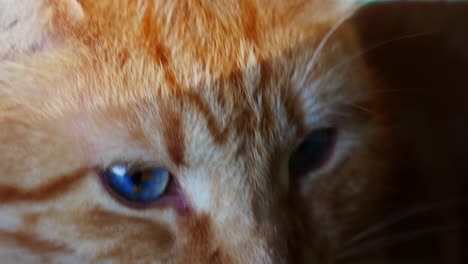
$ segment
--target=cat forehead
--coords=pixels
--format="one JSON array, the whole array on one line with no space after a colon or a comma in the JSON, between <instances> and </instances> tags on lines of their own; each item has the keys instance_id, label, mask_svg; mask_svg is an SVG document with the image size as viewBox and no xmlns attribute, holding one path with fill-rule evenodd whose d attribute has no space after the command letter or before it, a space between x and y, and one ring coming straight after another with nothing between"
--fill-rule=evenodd
<instances>
[{"instance_id":1,"label":"cat forehead","mask_svg":"<svg viewBox=\"0 0 468 264\"><path fill-rule=\"evenodd\" d=\"M205 93L214 93L228 84L237 84L234 95L242 93L252 94L254 89L261 83L273 78L277 82L282 81L283 90L290 88L285 80L302 72L303 78L308 74L305 69L315 49L322 38L339 19L347 13L332 4L325 4L319 1L272 1L267 3L260 1L218 1L214 2L194 1L81 1L86 18L85 22L73 33L85 47L83 57L86 61L84 69L85 74L94 78L90 87L102 86L105 90L119 87L135 94L142 93L145 98L150 93L174 94L179 90L201 89ZM322 56L320 65L332 65L343 51L338 48L335 56ZM271 85L268 92L277 94L281 92Z\"/></svg>"},{"instance_id":2,"label":"cat forehead","mask_svg":"<svg viewBox=\"0 0 468 264\"><path fill-rule=\"evenodd\" d=\"M214 139L222 141L226 133L220 128L235 120L239 126L233 129L243 133L248 138L254 138L254 132L265 134L280 131L277 120L292 120L300 128L305 117L302 109L313 103L316 108L324 108L341 84L313 85L308 77L307 67L315 50L328 31L347 13L334 5L316 1L209 1L84 1L79 1L83 15L81 21L61 30L59 25L56 41L64 44L65 48L34 59L32 65L31 80L38 76L34 87L40 86L51 106L40 111L81 111L89 109L91 113L99 113L103 110L128 126L140 127L149 116L170 117L190 114L203 116ZM318 69L330 67L340 55L348 52L348 35L341 32L332 46L333 52L321 57ZM42 70L50 68L54 64L57 71L48 71L48 79L42 79ZM304 97L311 98L307 102L301 101ZM258 131L259 126L269 131ZM247 122L239 122L246 117Z\"/></svg>"},{"instance_id":3,"label":"cat forehead","mask_svg":"<svg viewBox=\"0 0 468 264\"><path fill-rule=\"evenodd\" d=\"M97 53L100 58L118 67L133 59L142 66L146 63L157 68L161 67L173 73L173 79L191 85L203 76L216 80L228 77L236 72L244 70L258 62L284 59L286 54L300 54L312 50L335 22L348 13L338 8L337 1L280 1L258 1L81 1L84 13L88 15L77 36Z\"/></svg>"},{"instance_id":4,"label":"cat forehead","mask_svg":"<svg viewBox=\"0 0 468 264\"><path fill-rule=\"evenodd\" d=\"M287 54L301 54L300 49L312 50L327 32L341 17L349 15L353 10L347 1L337 0L324 2L315 0L275 1L256 0L248 1L119 1L59 0L57 1L40 1L33 5L23 2L14 3L6 2L0 4L17 11L9 23L9 15L4 22L8 29L1 37L9 37L12 42L9 49L0 49L0 56L10 56L17 46L16 52L35 52L39 50L52 49L59 43L82 43L73 52L88 58L90 66L105 65L111 73L113 68L119 69L124 65L132 65L133 74L151 75L154 79L161 71L141 71L150 68L162 68L173 73L171 81L185 82L190 85L206 75L213 80L225 78L258 62L281 60ZM25 21L24 13L29 10L35 16ZM89 67L88 74L92 75L96 67ZM35 32L27 37L23 36L25 32ZM70 36L73 41L67 41Z\"/></svg>"}]
</instances>

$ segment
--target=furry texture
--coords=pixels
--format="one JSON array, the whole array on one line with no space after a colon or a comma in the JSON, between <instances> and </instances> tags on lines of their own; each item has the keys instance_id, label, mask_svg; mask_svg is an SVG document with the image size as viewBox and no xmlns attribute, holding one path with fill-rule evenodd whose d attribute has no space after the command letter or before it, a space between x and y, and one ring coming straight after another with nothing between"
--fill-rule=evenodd
<instances>
[{"instance_id":1,"label":"furry texture","mask_svg":"<svg viewBox=\"0 0 468 264\"><path fill-rule=\"evenodd\" d=\"M342 1L299 0L295 1L263 0L241 1L188 1L0 0L0 258L7 263L75 263L109 261L127 263L330 263L346 236L362 227L374 212L373 206L384 177L384 166L380 161L383 147L378 104L372 92L375 88L364 63L358 58L348 60L361 50L350 25L342 23L326 42L321 42L329 31L353 11L354 7ZM138 210L126 207L110 197L97 176L99 169L121 160L142 162L167 168L177 179L191 209L184 215L171 208L152 208ZM323 168L296 180L286 171L289 155L307 133L317 128L330 126L338 128L338 139L332 158Z\"/></svg>"}]
</instances>

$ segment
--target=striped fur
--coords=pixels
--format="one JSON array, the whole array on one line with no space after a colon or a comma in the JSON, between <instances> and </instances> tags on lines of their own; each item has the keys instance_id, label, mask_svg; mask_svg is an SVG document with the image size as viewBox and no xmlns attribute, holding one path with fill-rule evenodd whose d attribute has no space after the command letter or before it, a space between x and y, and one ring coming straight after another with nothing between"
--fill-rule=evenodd
<instances>
[{"instance_id":1,"label":"striped fur","mask_svg":"<svg viewBox=\"0 0 468 264\"><path fill-rule=\"evenodd\" d=\"M0 0L0 259L6 263L200 263L330 263L333 253L348 234L374 211L370 202L379 192L378 184L383 182L383 166L379 161L381 145L380 117L373 93L374 86L364 63L359 58L339 67L343 61L357 53L361 49L350 25L344 22L317 54L320 42L338 22L355 8L338 1L308 0L190 1ZM142 161L167 168L176 176L189 203L189 212L181 214L170 208L130 209L111 198L99 180L98 171L115 161ZM288 155L306 134L313 129L322 126L336 126L340 130L335 154L325 168L306 176L300 184L289 182L287 172ZM362 111L356 106L364 106L371 111Z\"/></svg>"}]
</instances>

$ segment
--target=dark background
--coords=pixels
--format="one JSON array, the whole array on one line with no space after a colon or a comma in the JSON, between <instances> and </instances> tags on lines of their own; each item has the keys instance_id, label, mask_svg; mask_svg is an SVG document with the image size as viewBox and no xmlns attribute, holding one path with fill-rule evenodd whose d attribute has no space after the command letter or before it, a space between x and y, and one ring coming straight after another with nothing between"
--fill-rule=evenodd
<instances>
[{"instance_id":1,"label":"dark background","mask_svg":"<svg viewBox=\"0 0 468 264\"><path fill-rule=\"evenodd\" d=\"M390 114L388 123L394 132L396 155L396 159L392 171L393 186L387 204L383 205L383 218L401 214L409 208L410 215L386 228L379 236L388 238L383 245L390 253L388 263L445 263L449 264L468 263L468 251L466 231L468 224L467 209L468 155L468 3L451 4L445 3L386 3L370 5L359 12L353 20L359 30L364 44L369 47L387 40L395 40L370 51L365 55L367 60L376 70L377 76L387 87L378 94L384 99L384 105ZM415 34L423 34L416 36L400 39Z\"/></svg>"}]
</instances>

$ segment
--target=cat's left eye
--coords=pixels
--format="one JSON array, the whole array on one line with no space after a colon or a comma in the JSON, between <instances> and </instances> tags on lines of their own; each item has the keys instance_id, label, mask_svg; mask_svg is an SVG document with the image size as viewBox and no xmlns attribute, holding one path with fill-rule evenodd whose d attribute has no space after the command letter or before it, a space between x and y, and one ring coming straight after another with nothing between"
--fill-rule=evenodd
<instances>
[{"instance_id":1,"label":"cat's left eye","mask_svg":"<svg viewBox=\"0 0 468 264\"><path fill-rule=\"evenodd\" d=\"M171 179L171 175L167 170L160 168L148 168L136 166L131 166L124 164L113 164L106 169L103 173L103 179L108 187L117 197L133 204L144 205L154 202L161 198L165 193L168 188Z\"/></svg>"},{"instance_id":2,"label":"cat's left eye","mask_svg":"<svg viewBox=\"0 0 468 264\"><path fill-rule=\"evenodd\" d=\"M295 176L300 176L312 171L316 170L322 167L330 157L335 144L336 132L334 128L324 128L315 130L308 134L301 144L296 149L291 156L289 160L289 173Z\"/></svg>"}]
</instances>

